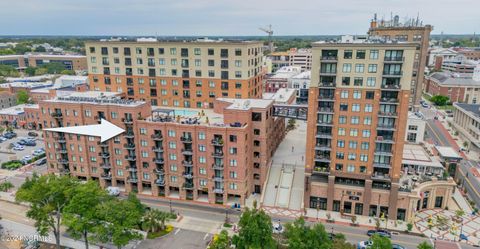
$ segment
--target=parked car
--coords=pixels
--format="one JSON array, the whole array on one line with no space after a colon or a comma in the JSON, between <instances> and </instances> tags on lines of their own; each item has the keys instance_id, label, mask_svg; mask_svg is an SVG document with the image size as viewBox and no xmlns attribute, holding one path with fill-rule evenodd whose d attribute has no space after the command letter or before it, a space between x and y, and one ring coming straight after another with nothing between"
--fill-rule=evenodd
<instances>
[{"instance_id":1,"label":"parked car","mask_svg":"<svg viewBox=\"0 0 480 249\"><path fill-rule=\"evenodd\" d=\"M32 155L34 156L38 156L44 154L45 153L44 149L38 149L34 151L33 151Z\"/></svg>"},{"instance_id":2,"label":"parked car","mask_svg":"<svg viewBox=\"0 0 480 249\"><path fill-rule=\"evenodd\" d=\"M36 146L36 142L31 140L26 140L25 145L28 146Z\"/></svg>"},{"instance_id":3,"label":"parked car","mask_svg":"<svg viewBox=\"0 0 480 249\"><path fill-rule=\"evenodd\" d=\"M283 227L280 222L273 224L273 233L274 233L278 234L283 233L284 228Z\"/></svg>"},{"instance_id":4,"label":"parked car","mask_svg":"<svg viewBox=\"0 0 480 249\"><path fill-rule=\"evenodd\" d=\"M368 241L362 241L357 244L357 249L365 249L370 248L373 244L374 243L370 240L366 240Z\"/></svg>"},{"instance_id":5,"label":"parked car","mask_svg":"<svg viewBox=\"0 0 480 249\"><path fill-rule=\"evenodd\" d=\"M392 249L406 249L406 248L398 244L392 244Z\"/></svg>"},{"instance_id":6,"label":"parked car","mask_svg":"<svg viewBox=\"0 0 480 249\"><path fill-rule=\"evenodd\" d=\"M13 149L14 150L18 151L22 151L26 148L22 145L16 145L18 146L14 146Z\"/></svg>"},{"instance_id":7,"label":"parked car","mask_svg":"<svg viewBox=\"0 0 480 249\"><path fill-rule=\"evenodd\" d=\"M0 136L0 143L5 141L8 139L2 136Z\"/></svg>"},{"instance_id":8,"label":"parked car","mask_svg":"<svg viewBox=\"0 0 480 249\"><path fill-rule=\"evenodd\" d=\"M20 139L17 143L20 145L26 145L26 140L22 139Z\"/></svg>"},{"instance_id":9,"label":"parked car","mask_svg":"<svg viewBox=\"0 0 480 249\"><path fill-rule=\"evenodd\" d=\"M371 236L375 234L379 235L379 236L391 238L391 233L389 231L385 230L368 230L367 233L368 236Z\"/></svg>"},{"instance_id":10,"label":"parked car","mask_svg":"<svg viewBox=\"0 0 480 249\"><path fill-rule=\"evenodd\" d=\"M17 134L13 132L8 132L4 134L3 137L8 138L6 139L11 139L17 136Z\"/></svg>"},{"instance_id":11,"label":"parked car","mask_svg":"<svg viewBox=\"0 0 480 249\"><path fill-rule=\"evenodd\" d=\"M429 105L425 102L421 104L424 108L429 108Z\"/></svg>"},{"instance_id":12,"label":"parked car","mask_svg":"<svg viewBox=\"0 0 480 249\"><path fill-rule=\"evenodd\" d=\"M44 164L46 164L47 160L46 158L41 158L43 159L39 159L35 164L36 166L40 166Z\"/></svg>"},{"instance_id":13,"label":"parked car","mask_svg":"<svg viewBox=\"0 0 480 249\"><path fill-rule=\"evenodd\" d=\"M27 161L32 159L33 157L30 155L26 155L21 159L23 160L27 160Z\"/></svg>"},{"instance_id":14,"label":"parked car","mask_svg":"<svg viewBox=\"0 0 480 249\"><path fill-rule=\"evenodd\" d=\"M114 187L110 186L106 188L107 193L112 196L119 196L120 194L120 189L118 187Z\"/></svg>"},{"instance_id":15,"label":"parked car","mask_svg":"<svg viewBox=\"0 0 480 249\"><path fill-rule=\"evenodd\" d=\"M28 136L35 137L39 136L38 135L38 134L32 131L30 132L28 132Z\"/></svg>"}]
</instances>

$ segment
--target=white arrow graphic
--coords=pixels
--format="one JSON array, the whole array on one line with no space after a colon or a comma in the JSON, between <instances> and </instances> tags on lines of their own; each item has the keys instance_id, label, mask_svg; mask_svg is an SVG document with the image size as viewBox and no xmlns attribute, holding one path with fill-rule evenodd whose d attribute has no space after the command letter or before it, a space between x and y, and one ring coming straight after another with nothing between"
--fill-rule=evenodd
<instances>
[{"instance_id":1,"label":"white arrow graphic","mask_svg":"<svg viewBox=\"0 0 480 249\"><path fill-rule=\"evenodd\" d=\"M62 132L72 134L100 137L102 142L109 140L109 139L118 135L124 132L125 130L111 123L104 119L101 119L101 123L93 125L73 126L69 127L51 128L44 129L45 131Z\"/></svg>"}]
</instances>

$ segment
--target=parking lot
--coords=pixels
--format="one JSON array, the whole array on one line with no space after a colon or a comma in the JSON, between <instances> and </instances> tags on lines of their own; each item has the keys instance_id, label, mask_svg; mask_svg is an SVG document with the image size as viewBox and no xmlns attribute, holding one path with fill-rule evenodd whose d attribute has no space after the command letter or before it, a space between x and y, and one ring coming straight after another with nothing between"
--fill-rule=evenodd
<instances>
[{"instance_id":1,"label":"parking lot","mask_svg":"<svg viewBox=\"0 0 480 249\"><path fill-rule=\"evenodd\" d=\"M43 139L40 137L41 133L37 131L38 137L36 137L36 146L24 146L24 150L20 151L14 150L9 148L10 143L18 143L20 139L28 137L29 130L17 129L13 131L18 135L15 138L9 139L0 143L0 164L7 161L14 160L21 160L24 156L28 155L32 155L33 151L44 147Z\"/></svg>"}]
</instances>

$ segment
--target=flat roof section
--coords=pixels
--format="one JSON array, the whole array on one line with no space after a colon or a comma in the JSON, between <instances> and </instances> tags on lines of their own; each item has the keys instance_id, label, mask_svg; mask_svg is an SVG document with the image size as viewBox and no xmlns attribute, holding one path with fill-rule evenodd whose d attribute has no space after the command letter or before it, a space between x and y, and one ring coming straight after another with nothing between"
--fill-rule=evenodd
<instances>
[{"instance_id":1,"label":"flat roof section","mask_svg":"<svg viewBox=\"0 0 480 249\"><path fill-rule=\"evenodd\" d=\"M442 146L435 146L435 148L439 153L440 156L446 158L455 158L462 159L462 157L458 154L456 150L455 151L452 147Z\"/></svg>"}]
</instances>

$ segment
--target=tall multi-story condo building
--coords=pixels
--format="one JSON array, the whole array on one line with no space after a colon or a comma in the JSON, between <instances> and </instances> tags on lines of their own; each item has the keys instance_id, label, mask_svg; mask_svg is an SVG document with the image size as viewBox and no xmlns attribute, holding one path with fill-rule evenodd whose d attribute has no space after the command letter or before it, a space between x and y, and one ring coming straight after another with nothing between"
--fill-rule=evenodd
<instances>
[{"instance_id":1,"label":"tall multi-story condo building","mask_svg":"<svg viewBox=\"0 0 480 249\"><path fill-rule=\"evenodd\" d=\"M261 69L262 51L263 44L259 42L247 41L200 40L188 41L160 41L154 40L120 41L98 41L86 42L86 47L89 77L91 89L98 91L124 91L129 99L144 100L156 106L203 108L213 108L214 98L261 98L263 73Z\"/></svg>"},{"instance_id":2,"label":"tall multi-story condo building","mask_svg":"<svg viewBox=\"0 0 480 249\"><path fill-rule=\"evenodd\" d=\"M40 118L39 122L43 128L64 127L98 124L104 119L125 130L122 134L102 143L98 137L78 135L51 131L44 132L49 172L60 173L68 173L81 179L91 179L99 181L102 186L115 186L127 192L134 191L147 196L176 198L211 203L243 203L251 193L261 193L272 155L285 134L285 119L273 116L273 104L276 99L246 99L220 98L215 100L214 109L172 108L152 107L149 102L123 99L114 93L93 91L95 92L75 92L48 100L39 101L38 111ZM289 91L291 97L281 96L282 101L292 102L294 98L294 91Z\"/></svg>"},{"instance_id":3,"label":"tall multi-story condo building","mask_svg":"<svg viewBox=\"0 0 480 249\"><path fill-rule=\"evenodd\" d=\"M427 64L430 34L433 28L431 25L423 25L423 23L417 19L410 20L403 24L399 22L399 17L395 16L392 20L388 21L382 20L377 20L376 13L374 18L371 22L368 34L372 36L379 36L387 40L402 42L412 42L418 44L419 48L416 52L414 58L414 68L412 72L411 91L411 95L410 106L418 106L422 96L422 88L424 77L424 71Z\"/></svg>"},{"instance_id":4,"label":"tall multi-story condo building","mask_svg":"<svg viewBox=\"0 0 480 249\"><path fill-rule=\"evenodd\" d=\"M305 206L309 207L360 215L371 215L388 214L391 219L405 219L407 212L412 212L412 203L398 193L403 149L409 105L410 93L417 43L395 43L376 40L364 40L347 43L337 42L319 42L313 44L313 59L311 81L308 103L308 134L307 138Z\"/></svg>"}]
</instances>

